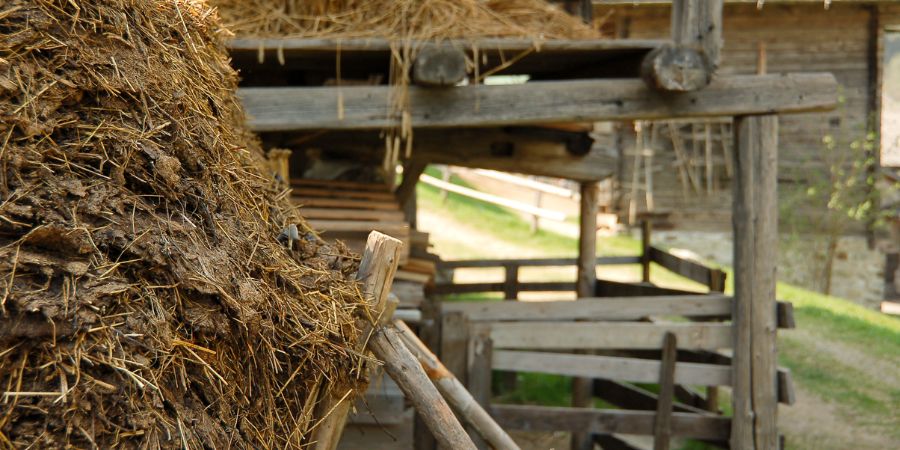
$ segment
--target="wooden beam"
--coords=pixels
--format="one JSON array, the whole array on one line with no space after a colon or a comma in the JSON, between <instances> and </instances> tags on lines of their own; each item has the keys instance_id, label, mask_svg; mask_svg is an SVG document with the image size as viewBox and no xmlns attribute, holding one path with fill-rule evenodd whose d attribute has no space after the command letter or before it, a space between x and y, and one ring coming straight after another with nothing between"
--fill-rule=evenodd
<instances>
[{"instance_id":1,"label":"wooden beam","mask_svg":"<svg viewBox=\"0 0 900 450\"><path fill-rule=\"evenodd\" d=\"M777 389L775 275L777 256L777 156L778 120L775 115L738 117L735 121L734 159L736 163L733 212L734 236L735 311L733 320L735 331L732 447L746 449L775 449L778 445L777 422Z\"/></svg>"},{"instance_id":2,"label":"wooden beam","mask_svg":"<svg viewBox=\"0 0 900 450\"><path fill-rule=\"evenodd\" d=\"M573 266L577 264L577 258L534 258L530 259L482 259L460 260L443 260L438 263L440 267L445 269L460 268L475 268L504 267L513 264L521 267L542 266ZM596 265L619 265L636 264L640 263L640 258L631 256L615 256L613 257L597 257L596 261Z\"/></svg>"},{"instance_id":3,"label":"wooden beam","mask_svg":"<svg viewBox=\"0 0 900 450\"><path fill-rule=\"evenodd\" d=\"M678 296L584 298L579 301L503 302L450 302L443 304L444 311L455 311L464 312L470 321L542 321L565 320L639 320L648 316L731 316L733 298L722 295L680 295Z\"/></svg>"},{"instance_id":4,"label":"wooden beam","mask_svg":"<svg viewBox=\"0 0 900 450\"><path fill-rule=\"evenodd\" d=\"M826 73L811 74L745 75L718 78L703 90L677 94L654 92L638 79L586 80L524 83L520 85L477 85L437 90L411 86L408 90L412 126L419 128L476 127L612 120L644 120L771 113L788 113L827 110L836 106L838 85L833 75ZM335 87L241 87L237 93L243 102L251 129L258 132L334 129L378 129L396 126L399 122L386 107L393 86L344 86L339 89ZM337 113L342 104L343 117Z\"/></svg>"},{"instance_id":5,"label":"wooden beam","mask_svg":"<svg viewBox=\"0 0 900 450\"><path fill-rule=\"evenodd\" d=\"M501 426L507 429L534 431L559 431L582 432L609 434L613 433L647 435L652 435L655 411L643 411L611 410L562 407L550 407L515 405L494 405L492 409L492 414ZM686 413L672 413L673 436L703 439L727 439L729 435L729 418L708 416Z\"/></svg>"},{"instance_id":6,"label":"wooden beam","mask_svg":"<svg viewBox=\"0 0 900 450\"><path fill-rule=\"evenodd\" d=\"M599 378L640 383L659 383L660 361L648 359L607 356L508 350L493 350L492 367L496 370L503 370L552 374L576 377ZM731 384L731 370L729 366L709 364L678 362L675 378L677 384L703 384L727 386Z\"/></svg>"},{"instance_id":7,"label":"wooden beam","mask_svg":"<svg viewBox=\"0 0 900 450\"><path fill-rule=\"evenodd\" d=\"M667 324L607 322L573 322L569 323L551 322L499 322L491 324L491 337L496 349L540 349L544 350L581 349L658 349L665 333L674 332L678 338L679 349L714 350L732 347L732 328L730 324L710 323L671 323Z\"/></svg>"},{"instance_id":8,"label":"wooden beam","mask_svg":"<svg viewBox=\"0 0 900 450\"><path fill-rule=\"evenodd\" d=\"M399 211L381 210L370 210L346 208L325 208L301 207L300 212L303 217L308 220L314 220L318 219L325 220L366 220L392 222L403 221L404 219L403 213Z\"/></svg>"},{"instance_id":9,"label":"wooden beam","mask_svg":"<svg viewBox=\"0 0 900 450\"><path fill-rule=\"evenodd\" d=\"M668 270L684 277L702 284L709 287L713 282L713 277L717 275L714 270L696 262L681 258L660 249L651 246L649 249L649 256L651 261L660 265Z\"/></svg>"},{"instance_id":10,"label":"wooden beam","mask_svg":"<svg viewBox=\"0 0 900 450\"><path fill-rule=\"evenodd\" d=\"M404 164L403 178L395 193L397 200L400 205L405 205L412 197L420 177L428 166L426 162L419 160L414 160Z\"/></svg>"},{"instance_id":11,"label":"wooden beam","mask_svg":"<svg viewBox=\"0 0 900 450\"><path fill-rule=\"evenodd\" d=\"M354 208L376 210L399 211L399 204L395 201L386 201L351 199L321 198L317 197L310 197L292 196L291 199L294 202L306 207L321 207L344 208Z\"/></svg>"},{"instance_id":12,"label":"wooden beam","mask_svg":"<svg viewBox=\"0 0 900 450\"><path fill-rule=\"evenodd\" d=\"M391 52L393 40L381 38L336 39L332 38L311 39L307 38L234 38L226 44L231 51L246 51L255 53L262 49L266 51L334 53L340 44L340 50L348 52L366 51L373 52ZM572 40L555 39L540 42L540 51L547 52L599 51L620 50L641 50L648 51L663 44L663 40L639 39L578 39ZM483 51L492 50L506 52L520 52L535 49L535 40L530 38L482 38L475 41L468 39L452 39L443 42L456 47L465 48L475 45ZM415 41L410 45L415 48L423 43Z\"/></svg>"},{"instance_id":13,"label":"wooden beam","mask_svg":"<svg viewBox=\"0 0 900 450\"><path fill-rule=\"evenodd\" d=\"M594 395L613 405L617 406L623 409L638 410L655 410L658 403L658 396L654 393L629 383L605 379L594 379ZM710 414L708 411L676 401L673 405L673 410L677 412L690 412L700 414Z\"/></svg>"},{"instance_id":14,"label":"wooden beam","mask_svg":"<svg viewBox=\"0 0 900 450\"><path fill-rule=\"evenodd\" d=\"M467 74L466 63L466 56L462 47L451 44L427 44L418 49L412 69L411 77L414 83L424 86L439 87L451 87L464 80Z\"/></svg>"}]
</instances>

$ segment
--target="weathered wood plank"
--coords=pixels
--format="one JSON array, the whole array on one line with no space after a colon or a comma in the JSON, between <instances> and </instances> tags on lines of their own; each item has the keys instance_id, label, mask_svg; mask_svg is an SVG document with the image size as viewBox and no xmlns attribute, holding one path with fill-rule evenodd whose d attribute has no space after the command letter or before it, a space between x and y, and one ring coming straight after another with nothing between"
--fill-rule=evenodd
<instances>
[{"instance_id":1,"label":"weathered wood plank","mask_svg":"<svg viewBox=\"0 0 900 450\"><path fill-rule=\"evenodd\" d=\"M445 311L458 311L466 313L470 321L540 321L581 319L586 320L638 320L644 317L658 315L697 316L730 316L732 309L732 297L721 295L682 295L678 296L584 298L577 302L571 301L501 302L446 302L443 307Z\"/></svg>"},{"instance_id":2,"label":"weathered wood plank","mask_svg":"<svg viewBox=\"0 0 900 450\"><path fill-rule=\"evenodd\" d=\"M579 376L591 378L601 378L639 383L655 383L659 382L660 361L647 359L592 355L579 355L556 353L508 350L493 350L492 365L495 370L503 370L544 373L569 376ZM721 365L678 362L675 378L677 384L706 384L728 386L731 382L731 367Z\"/></svg>"},{"instance_id":3,"label":"weathered wood plank","mask_svg":"<svg viewBox=\"0 0 900 450\"><path fill-rule=\"evenodd\" d=\"M327 198L312 197L292 196L291 199L294 202L299 204L303 207L322 207L345 208L356 208L374 210L380 210L399 211L401 206L395 201L379 201L371 200L349 199Z\"/></svg>"},{"instance_id":4,"label":"weathered wood plank","mask_svg":"<svg viewBox=\"0 0 900 450\"><path fill-rule=\"evenodd\" d=\"M533 431L563 431L601 433L606 434L614 433L646 435L652 435L654 412L645 411L610 410L563 407L550 407L507 405L494 405L492 414L501 426L507 429L513 429ZM673 436L688 437L702 439L727 439L729 434L730 419L723 417L715 417L684 413L673 413L672 418Z\"/></svg>"},{"instance_id":5,"label":"weathered wood plank","mask_svg":"<svg viewBox=\"0 0 900 450\"><path fill-rule=\"evenodd\" d=\"M775 279L777 255L777 157L778 122L777 116L748 116L735 119L735 169L733 215L735 246L735 325L734 376L732 447L736 448L759 449L777 449L777 384Z\"/></svg>"},{"instance_id":6,"label":"weathered wood plank","mask_svg":"<svg viewBox=\"0 0 900 450\"><path fill-rule=\"evenodd\" d=\"M580 184L579 229L579 244L576 281L576 295L580 298L590 297L595 292L597 276L596 272L597 216L598 210L599 182L584 182ZM571 406L576 407L591 407L593 403L593 386L591 377L577 377L572 380L572 395ZM576 432L571 435L571 450L591 450L593 446L593 436L589 434Z\"/></svg>"},{"instance_id":7,"label":"weathered wood plank","mask_svg":"<svg viewBox=\"0 0 900 450\"><path fill-rule=\"evenodd\" d=\"M713 282L714 270L699 263L678 257L658 248L650 246L649 251L650 260L673 272L687 278L702 284L708 286Z\"/></svg>"},{"instance_id":8,"label":"weathered wood plank","mask_svg":"<svg viewBox=\"0 0 900 450\"><path fill-rule=\"evenodd\" d=\"M731 325L714 323L700 324L686 324L682 323L662 324L607 322L581 322L571 323L549 322L533 322L513 323L500 322L491 324L491 337L496 349L599 349L610 348L633 349L658 349L665 333L672 332L677 336L679 348L687 349L710 350L730 348L732 344Z\"/></svg>"},{"instance_id":9,"label":"weathered wood plank","mask_svg":"<svg viewBox=\"0 0 900 450\"><path fill-rule=\"evenodd\" d=\"M755 75L722 77L714 81L704 90L678 94L654 92L636 79L535 82L518 85L480 85L437 90L417 87L408 87L412 127L429 127L502 126L528 124L614 120L636 120L769 113L789 113L831 109L837 104L837 82L831 74ZM258 132L333 129L377 129L398 125L398 118L390 116L386 107L392 86L346 86L339 89L332 87L264 87L242 88L237 91L248 114L250 128ZM339 103L344 113L341 119L338 114Z\"/></svg>"},{"instance_id":10,"label":"weathered wood plank","mask_svg":"<svg viewBox=\"0 0 900 450\"><path fill-rule=\"evenodd\" d=\"M646 39L629 39L613 40L609 39L575 40L554 39L542 42L529 38L481 38L476 40L462 39L444 41L446 45L461 48L476 46L484 51L493 50L506 52L523 51L534 49L547 53L561 51L570 52L575 51L634 50L648 50L660 46L665 41ZM226 43L230 50L258 52L260 48L265 50L290 52L299 51L334 53L339 48L343 51L373 51L391 52L391 39L375 38L341 39L317 38L235 38ZM414 41L413 47L422 44Z\"/></svg>"},{"instance_id":11,"label":"weathered wood plank","mask_svg":"<svg viewBox=\"0 0 900 450\"><path fill-rule=\"evenodd\" d=\"M336 189L324 187L292 187L292 195L307 197L342 198L355 199L366 199L386 201L395 201L394 195L389 192L383 192L368 190L356 190Z\"/></svg>"},{"instance_id":12,"label":"weathered wood plank","mask_svg":"<svg viewBox=\"0 0 900 450\"><path fill-rule=\"evenodd\" d=\"M398 221L391 222L383 221L359 221L314 219L307 222L313 229L334 232L363 232L378 231L386 234L395 235L400 234L408 236L409 232L409 226L406 222Z\"/></svg>"},{"instance_id":13,"label":"weathered wood plank","mask_svg":"<svg viewBox=\"0 0 900 450\"><path fill-rule=\"evenodd\" d=\"M442 269L459 268L498 267L503 267L514 264L521 267L532 266L574 266L577 262L577 258L537 258L535 259L489 259L467 260L443 260L438 263ZM640 262L640 257L624 256L615 256L613 257L597 257L596 261L596 265L619 265L636 264Z\"/></svg>"},{"instance_id":14,"label":"weathered wood plank","mask_svg":"<svg viewBox=\"0 0 900 450\"><path fill-rule=\"evenodd\" d=\"M671 333L666 333L663 341L662 358L659 370L659 386L658 403L654 420L654 450L669 450L672 431L672 411L674 400L675 378L677 351L677 337Z\"/></svg>"},{"instance_id":15,"label":"weathered wood plank","mask_svg":"<svg viewBox=\"0 0 900 450\"><path fill-rule=\"evenodd\" d=\"M503 292L505 288L505 283L500 282L496 283L462 283L458 284L448 283L437 284L433 289L433 293L441 295L446 294L476 293L481 292ZM518 285L518 292L571 291L575 290L575 282L520 282Z\"/></svg>"},{"instance_id":16,"label":"weathered wood plank","mask_svg":"<svg viewBox=\"0 0 900 450\"><path fill-rule=\"evenodd\" d=\"M597 284L596 296L600 297L633 296L679 295L700 295L705 293L678 289L666 288L657 286L647 283L629 283L598 279Z\"/></svg>"},{"instance_id":17,"label":"weathered wood plank","mask_svg":"<svg viewBox=\"0 0 900 450\"><path fill-rule=\"evenodd\" d=\"M346 208L342 209L338 208L323 208L301 207L301 215L308 220L320 219L325 220L331 219L340 220L372 220L394 222L405 220L402 211L375 210L355 209Z\"/></svg>"}]
</instances>

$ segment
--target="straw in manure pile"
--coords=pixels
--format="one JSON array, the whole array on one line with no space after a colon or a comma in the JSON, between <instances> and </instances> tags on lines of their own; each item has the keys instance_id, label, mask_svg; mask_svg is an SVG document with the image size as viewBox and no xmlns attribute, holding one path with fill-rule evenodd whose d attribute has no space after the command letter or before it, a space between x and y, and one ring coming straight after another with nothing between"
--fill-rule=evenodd
<instances>
[{"instance_id":1,"label":"straw in manure pile","mask_svg":"<svg viewBox=\"0 0 900 450\"><path fill-rule=\"evenodd\" d=\"M325 245L310 230L273 183L257 142L245 131L241 109L235 97L236 76L228 64L215 14L201 2L186 0L5 0L0 7L0 448L298 448L307 444L318 400L357 389L362 357L350 350L360 338L355 319L364 305L353 276L359 261L342 248ZM296 224L298 233L278 234Z\"/></svg>"}]
</instances>

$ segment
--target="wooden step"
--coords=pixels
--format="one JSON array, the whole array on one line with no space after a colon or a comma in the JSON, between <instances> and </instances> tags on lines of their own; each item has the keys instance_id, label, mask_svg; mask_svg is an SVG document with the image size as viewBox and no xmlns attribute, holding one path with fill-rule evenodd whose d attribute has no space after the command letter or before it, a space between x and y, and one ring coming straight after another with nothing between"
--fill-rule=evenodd
<instances>
[{"instance_id":1,"label":"wooden step","mask_svg":"<svg viewBox=\"0 0 900 450\"><path fill-rule=\"evenodd\" d=\"M301 215L308 220L320 219L351 220L362 220L394 222L404 220L404 216L401 211L383 210L374 210L343 208L325 208L303 207L300 210Z\"/></svg>"},{"instance_id":2,"label":"wooden step","mask_svg":"<svg viewBox=\"0 0 900 450\"><path fill-rule=\"evenodd\" d=\"M323 187L293 187L291 195L304 197L329 198L361 199L385 201L395 201L396 199L393 193L373 190L349 190L335 189Z\"/></svg>"},{"instance_id":3,"label":"wooden step","mask_svg":"<svg viewBox=\"0 0 900 450\"><path fill-rule=\"evenodd\" d=\"M354 208L372 210L380 210L399 211L401 206L395 201L379 201L352 199L345 199L323 198L296 196L291 196L292 201L302 206L311 207L340 208Z\"/></svg>"}]
</instances>

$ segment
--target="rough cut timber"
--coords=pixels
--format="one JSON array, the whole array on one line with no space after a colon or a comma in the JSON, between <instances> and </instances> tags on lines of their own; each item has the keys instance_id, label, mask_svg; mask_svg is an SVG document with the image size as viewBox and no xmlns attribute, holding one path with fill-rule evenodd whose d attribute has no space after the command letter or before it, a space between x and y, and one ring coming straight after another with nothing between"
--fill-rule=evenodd
<instances>
[{"instance_id":1,"label":"rough cut timber","mask_svg":"<svg viewBox=\"0 0 900 450\"><path fill-rule=\"evenodd\" d=\"M654 88L668 91L685 92L703 88L709 84L718 66L721 46L722 18L723 0L677 0L672 2L672 18L671 22L672 44L665 45L649 53L642 64L642 75L648 85Z\"/></svg>"},{"instance_id":2,"label":"rough cut timber","mask_svg":"<svg viewBox=\"0 0 900 450\"><path fill-rule=\"evenodd\" d=\"M653 91L638 79L561 81L528 83L517 85L469 86L437 90L411 86L408 90L412 126L420 128L477 127L614 120L643 120L773 113L792 113L830 109L838 103L838 85L833 75L826 73L809 74L757 75L723 77L714 81L704 90L685 93L662 93ZM398 118L389 116L386 107L392 88L388 86L349 86L345 87L313 87L241 88L239 93L248 114L250 127L257 132L333 129L380 129L398 125Z\"/></svg>"}]
</instances>

